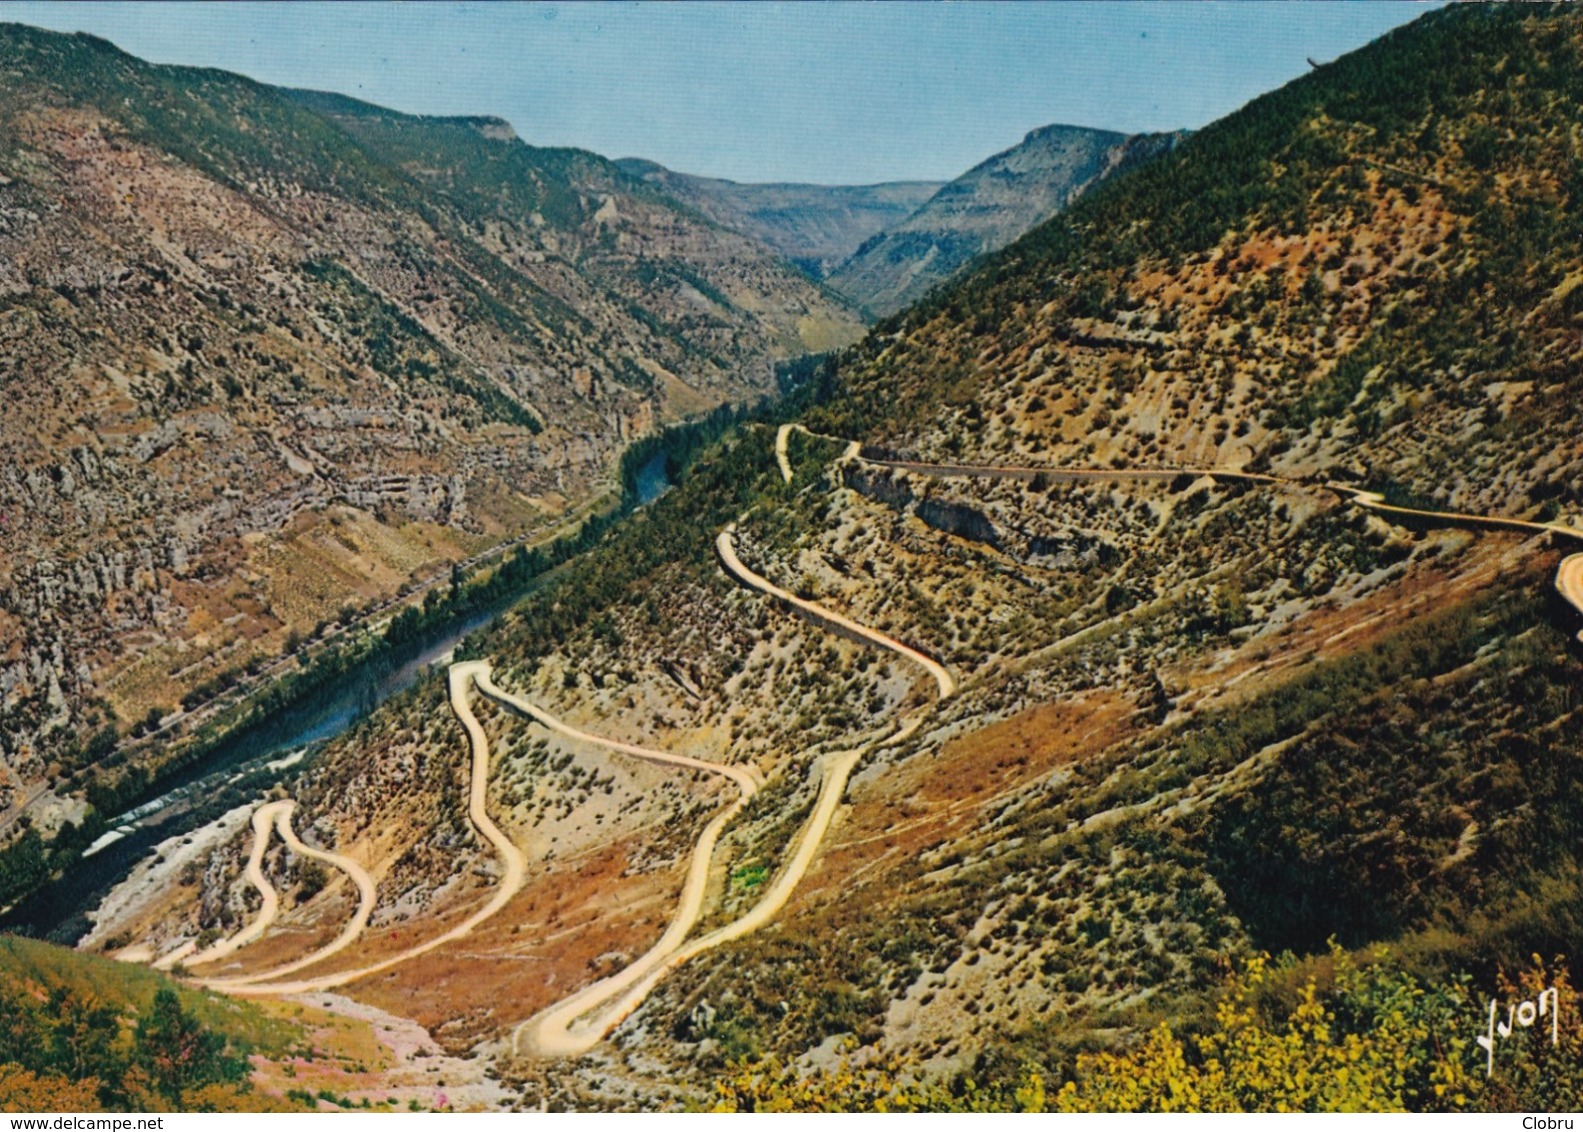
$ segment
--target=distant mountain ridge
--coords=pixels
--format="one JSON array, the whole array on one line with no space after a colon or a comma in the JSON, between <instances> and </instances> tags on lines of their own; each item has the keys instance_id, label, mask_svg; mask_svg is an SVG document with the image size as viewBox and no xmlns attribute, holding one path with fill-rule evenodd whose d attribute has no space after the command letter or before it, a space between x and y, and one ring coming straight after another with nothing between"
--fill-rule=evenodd
<instances>
[{"instance_id":1,"label":"distant mountain ridge","mask_svg":"<svg viewBox=\"0 0 1583 1132\"><path fill-rule=\"evenodd\" d=\"M841 265L861 244L912 215L942 187L942 182L912 181L859 186L832 186L792 183L743 183L676 172L644 158L624 158L615 162L621 169L658 187L715 222L761 241L819 280Z\"/></svg>"},{"instance_id":2,"label":"distant mountain ridge","mask_svg":"<svg viewBox=\"0 0 1583 1132\"><path fill-rule=\"evenodd\" d=\"M615 164L722 226L757 239L877 318L905 308L981 255L998 250L1057 213L1095 185L1170 151L1186 133L1128 135L1113 131L1057 124L1034 129L1017 145L992 156L951 182L900 182L863 186L826 186L803 184L748 184L676 172L644 158L623 158Z\"/></svg>"},{"instance_id":3,"label":"distant mountain ridge","mask_svg":"<svg viewBox=\"0 0 1583 1132\"><path fill-rule=\"evenodd\" d=\"M869 239L829 276L831 286L880 317L907 307L980 255L1000 249L1069 205L1089 189L1111 177L1167 153L1185 135L1178 133L1133 135L1059 124L1033 130L1016 146L995 155L943 187L908 219Z\"/></svg>"}]
</instances>

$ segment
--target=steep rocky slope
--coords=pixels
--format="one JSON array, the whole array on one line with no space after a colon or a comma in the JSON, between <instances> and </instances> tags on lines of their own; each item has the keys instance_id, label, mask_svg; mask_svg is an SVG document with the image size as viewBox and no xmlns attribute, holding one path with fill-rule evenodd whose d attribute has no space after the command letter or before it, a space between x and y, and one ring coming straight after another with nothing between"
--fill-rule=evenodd
<instances>
[{"instance_id":1,"label":"steep rocky slope","mask_svg":"<svg viewBox=\"0 0 1583 1132\"><path fill-rule=\"evenodd\" d=\"M980 255L1001 248L1062 209L1103 180L1168 152L1179 138L1179 134L1126 136L1115 132L1053 124L1030 132L1020 144L993 156L946 185L912 215L870 238L828 276L831 286L879 316L904 309Z\"/></svg>"},{"instance_id":2,"label":"steep rocky slope","mask_svg":"<svg viewBox=\"0 0 1583 1132\"><path fill-rule=\"evenodd\" d=\"M1258 100L1186 141L1172 154L1098 191L990 260L948 292L894 320L868 339L831 429L872 435L912 452L1024 463L1224 465L1363 480L1393 495L1466 511L1575 516L1583 499L1583 443L1570 408L1578 402L1583 255L1575 238L1583 203L1573 122L1580 110L1577 13L1545 9L1529 14L1477 8L1429 17Z\"/></svg>"},{"instance_id":3,"label":"steep rocky slope","mask_svg":"<svg viewBox=\"0 0 1583 1132\"><path fill-rule=\"evenodd\" d=\"M1365 954L1383 942L1455 1000L1428 1038L1460 1061L1457 1092L1421 1092L1439 1107L1539 1107L1535 1077L1489 1084L1477 1046L1488 1001L1534 953L1578 961L1583 774L1578 621L1551 589L1564 539L1376 513L1334 481L1356 481L1436 509L1577 519L1575 167L1583 17L1571 9L1446 8L1257 102L1090 195L956 284L810 372L787 411L829 438L790 433L782 478L773 428L748 425L681 468L677 488L619 526L563 576L467 645L514 691L591 732L755 770L765 784L720 840L699 931L727 924L771 888L814 804L822 763L854 749L862 755L818 858L774 923L675 970L594 1052L570 1062L513 1058L508 1037L519 1023L638 956L665 931L698 829L723 801L707 784L624 760L480 704L480 720L497 742L490 811L530 860L525 886L462 947L353 981L346 993L429 1024L446 1045L492 1055L525 1104L657 1108L702 1098L737 1059L769 1054L805 1069L836 1064L845 1043L906 1056L919 1073L1013 1083L1027 1064L1060 1082L1083 1049L1140 1042L1163 1020L1207 1030L1227 974L1274 952L1266 998L1293 1003L1305 978L1334 979L1329 941ZM356 961L373 961L438 933L487 900L501 867L464 815L465 740L433 679L334 742L292 788L310 840L366 863L381 897ZM142 899L119 902L87 946L166 948L248 918L247 839L219 829ZM959 693L936 701L924 675L728 580L715 557L714 535L731 522L742 558L776 584L929 653L956 674ZM308 954L351 914L348 886L307 884L303 864L277 848L265 864L291 906L241 971ZM887 451L988 468L942 472L887 459Z\"/></svg>"},{"instance_id":4,"label":"steep rocky slope","mask_svg":"<svg viewBox=\"0 0 1583 1132\"><path fill-rule=\"evenodd\" d=\"M907 219L942 187L938 182L900 182L863 186L830 186L788 183L747 184L675 172L645 159L628 158L616 162L624 170L651 183L725 227L754 237L820 280L828 275L869 239Z\"/></svg>"},{"instance_id":5,"label":"steep rocky slope","mask_svg":"<svg viewBox=\"0 0 1583 1132\"><path fill-rule=\"evenodd\" d=\"M605 488L616 450L661 422L771 390L773 359L850 340L856 318L754 242L703 222L595 154L526 147L500 121L415 119L334 96L279 91L226 73L147 65L98 40L3 25L0 38L0 378L7 401L0 436L0 804L39 781L54 759L77 760L89 733L174 707L185 691L256 662L348 607L376 601L479 549L546 523Z\"/></svg>"}]
</instances>

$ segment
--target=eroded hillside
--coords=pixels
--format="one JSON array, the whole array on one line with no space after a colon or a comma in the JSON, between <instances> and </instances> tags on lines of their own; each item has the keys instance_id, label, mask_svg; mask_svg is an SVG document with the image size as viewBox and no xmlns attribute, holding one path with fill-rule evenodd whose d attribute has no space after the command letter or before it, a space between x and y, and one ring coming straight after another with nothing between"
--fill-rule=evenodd
<instances>
[{"instance_id":1,"label":"eroded hillside","mask_svg":"<svg viewBox=\"0 0 1583 1132\"><path fill-rule=\"evenodd\" d=\"M0 27L0 373L9 403L0 437L0 686L5 803L89 757L87 738L106 727L125 732L153 709L169 714L189 691L236 677L351 611L446 574L446 564L558 520L608 488L616 451L661 423L772 389L772 359L850 340L856 318L753 242L705 223L591 153L529 148L499 121L414 119L341 98L280 91L220 72L148 66L95 39Z\"/></svg>"},{"instance_id":2,"label":"eroded hillside","mask_svg":"<svg viewBox=\"0 0 1583 1132\"><path fill-rule=\"evenodd\" d=\"M724 775L655 765L545 725L436 675L333 742L290 787L305 841L354 859L378 881L378 907L355 945L298 976L428 1024L449 1047L490 1056L525 1105L654 1108L701 1102L739 1059L772 1054L801 1072L899 1053L919 1073L1015 1088L1030 1065L1052 1083L1072 1077L1080 1051L1142 1045L1163 1018L1185 1033L1209 1029L1227 979L1264 953L1292 952L1268 997L1295 1002L1302 978L1337 978L1333 952L1389 943L1404 964L1462 996L1425 1040L1457 1062L1458 1092L1433 1091L1415 1064L1414 1100L1433 1108L1509 1106L1544 1089L1487 1084L1471 1042L1484 1000L1534 954L1577 962L1583 781L1579 607L1555 590L1558 563L1578 548L1572 292L1572 167L1580 17L1569 10L1447 8L1246 108L1155 163L1102 188L950 290L811 370L788 408L813 432L749 423L677 467L679 483L461 650L515 695L591 734L745 771L757 788L740 812ZM235 932L257 910L245 810L166 854L111 898L86 946L150 960ZM682 905L693 846L722 812L692 939L718 941L659 973L585 1050L556 1053L517 1039L546 1009L644 961ZM352 916L353 888L270 841L259 857L284 908L270 932L194 976L259 976L323 946ZM803 865L786 903L750 933L724 934ZM492 907L464 938L402 957ZM1445 510L1559 522L1496 527ZM470 804L483 768L488 824ZM744 585L731 555L769 582ZM819 807L839 767L839 806ZM491 840L497 821L523 865Z\"/></svg>"},{"instance_id":3,"label":"eroded hillside","mask_svg":"<svg viewBox=\"0 0 1583 1132\"><path fill-rule=\"evenodd\" d=\"M777 488L770 433L760 429L697 469L555 598L531 603L476 645L503 685L592 733L752 769L766 784L715 849L701 932L744 914L783 868L815 801L818 757L853 748L865 752L816 863L772 925L696 958L662 982L605 1046L565 1064L510 1056L509 1036L538 1011L631 962L664 931L700 824L727 802L721 790L691 774L649 768L479 705L495 751L490 807L531 861L525 887L466 944L362 978L357 968L438 932L485 899L501 875L490 851L463 822L464 745L435 683L336 743L296 792L316 839L369 863L380 883L380 907L358 947L316 969L353 973L346 993L413 1016L460 1049L482 1040L536 1098L583 1105L656 1104L702 1088L729 1059L759 1051L794 1056L850 1039L957 1068L992 1050L1030 1049L1057 1059L1092 1030L1143 1025L1258 948L1368 942L1455 920L1481 945L1515 955L1564 940L1568 856L1550 831L1575 819L1576 759L1538 775L1549 740L1515 751L1500 735L1572 733L1575 694L1530 696L1519 683L1566 689L1582 674L1542 596L1557 557L1538 538L1398 529L1321 486L1251 484L1192 475L1137 482L1100 474L1082 482L925 475L848 455L845 446L799 438L790 444L793 488ZM134 918L105 921L89 946L145 945L158 954L205 930L232 931L246 918L245 835L176 876ZM710 554L710 531L745 506L735 537L743 559L789 590L931 652L959 676L961 693L931 708L921 675L731 584ZM224 971L264 972L332 936L351 910L345 883L299 899L270 938L228 959ZM1495 925L1493 907L1547 877L1560 887L1523 922ZM302 893L301 863L275 850L270 872L282 892ZM903 742L885 740L900 714L923 710L923 726ZM1517 867L1505 855L1517 843L1549 846ZM1388 772L1375 752L1387 736L1394 746Z\"/></svg>"},{"instance_id":4,"label":"eroded hillside","mask_svg":"<svg viewBox=\"0 0 1583 1132\"><path fill-rule=\"evenodd\" d=\"M938 299L897 318L869 339L833 428L934 457L1022 463L1240 467L1296 475L1342 476L1443 507L1514 514L1576 514L1583 440L1570 425L1578 375L1579 186L1576 181L1579 54L1576 13L1559 9L1519 16L1484 8L1424 19L1258 100L1186 141L1172 154L1098 191L1001 254ZM1523 75L1521 83L1485 82L1504 73Z\"/></svg>"}]
</instances>

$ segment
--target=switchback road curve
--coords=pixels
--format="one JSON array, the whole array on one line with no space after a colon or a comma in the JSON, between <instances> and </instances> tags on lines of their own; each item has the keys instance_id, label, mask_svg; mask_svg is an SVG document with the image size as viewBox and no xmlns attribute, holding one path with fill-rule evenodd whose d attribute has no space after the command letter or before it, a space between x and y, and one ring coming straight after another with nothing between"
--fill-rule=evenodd
<instances>
[{"instance_id":1,"label":"switchback road curve","mask_svg":"<svg viewBox=\"0 0 1583 1132\"><path fill-rule=\"evenodd\" d=\"M869 746L823 756L820 785L813 812L801 830L791 856L759 902L741 917L690 942L683 942L700 913L706 886L709 860L720 830L746 800L714 820L695 850L693 868L677 913L664 938L637 961L616 974L590 986L522 1023L512 1034L512 1051L544 1057L571 1057L587 1052L643 1003L647 996L666 976L697 955L755 931L769 923L785 905L811 865L841 801L850 774L867 751L902 741L914 732L923 718L916 712L897 731ZM734 548L734 527L720 533L715 546L726 571L743 584L789 604L817 622L896 652L920 666L935 680L940 700L955 694L957 684L950 672L932 658L884 634L781 589L742 563ZM566 727L530 705L523 705L532 715L561 732L640 755L677 763L681 758L604 740Z\"/></svg>"},{"instance_id":2,"label":"switchback road curve","mask_svg":"<svg viewBox=\"0 0 1583 1132\"><path fill-rule=\"evenodd\" d=\"M460 924L439 936L371 965L317 977L286 982L232 982L218 988L230 994L252 996L293 994L325 990L345 985L407 961L467 935L475 927L496 914L521 889L526 877L527 859L488 815L486 803L490 755L489 739L471 709L469 693L476 676L489 677L489 665L481 661L454 663L448 671L450 704L468 736L472 753L468 816L477 831L494 848L502 864L502 877L489 901Z\"/></svg>"}]
</instances>

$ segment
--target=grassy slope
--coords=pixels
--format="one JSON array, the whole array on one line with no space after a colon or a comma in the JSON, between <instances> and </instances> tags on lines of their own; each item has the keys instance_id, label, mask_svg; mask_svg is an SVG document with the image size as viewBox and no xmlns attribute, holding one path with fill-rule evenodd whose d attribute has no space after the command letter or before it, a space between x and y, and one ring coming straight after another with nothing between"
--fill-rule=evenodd
<instances>
[{"instance_id":1,"label":"grassy slope","mask_svg":"<svg viewBox=\"0 0 1583 1132\"><path fill-rule=\"evenodd\" d=\"M208 1027L244 1047L271 1056L279 1056L294 1046L301 1036L298 1029L252 1003L186 987L169 976L137 964L123 963L15 936L0 937L0 977L9 992L46 994L58 988L96 999L131 1017L146 1012L159 989L176 988L184 1006Z\"/></svg>"}]
</instances>

